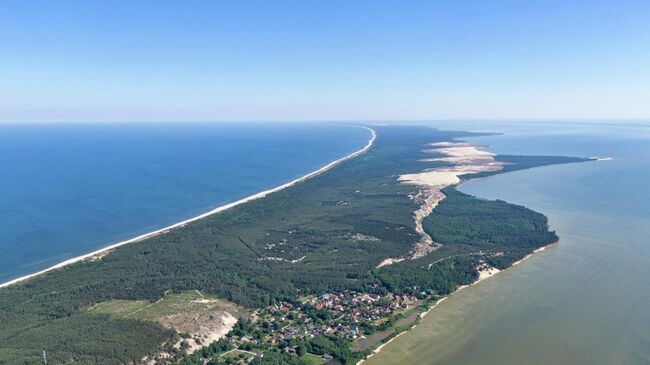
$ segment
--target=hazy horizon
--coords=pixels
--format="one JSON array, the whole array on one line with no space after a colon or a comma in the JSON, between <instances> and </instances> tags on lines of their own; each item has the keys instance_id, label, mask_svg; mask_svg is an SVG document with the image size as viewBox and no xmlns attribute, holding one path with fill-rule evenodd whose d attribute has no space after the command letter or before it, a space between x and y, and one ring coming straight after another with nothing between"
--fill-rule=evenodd
<instances>
[{"instance_id":1,"label":"hazy horizon","mask_svg":"<svg viewBox=\"0 0 650 365\"><path fill-rule=\"evenodd\" d=\"M483 2L427 2L363 1L347 2L315 1L178 2L76 1L9 1L0 6L0 121L263 121L347 121L507 119L650 119L650 71L650 28L647 24L650 2L631 0L612 3L603 1Z\"/></svg>"},{"instance_id":2,"label":"hazy horizon","mask_svg":"<svg viewBox=\"0 0 650 365\"><path fill-rule=\"evenodd\" d=\"M417 119L409 120L401 119L371 120L367 119L347 120L320 120L316 119L310 120L274 120L270 119L266 120L71 120L0 120L0 125L21 124L102 124L141 124L155 123L170 124L179 123L200 124L204 123L211 124L230 124L234 123L251 124L269 123L270 124L298 124L302 123L309 124L317 124L321 123L330 124L370 125L368 126L387 124L421 125L423 124L435 126L436 122L443 124L447 127L451 123L457 123L462 125L473 124L488 124L492 123L501 124L514 123L537 124L570 124L633 125L646 124L650 123L650 118L641 118L583 119L567 119L563 118L535 119L511 118L501 118L499 119Z\"/></svg>"}]
</instances>

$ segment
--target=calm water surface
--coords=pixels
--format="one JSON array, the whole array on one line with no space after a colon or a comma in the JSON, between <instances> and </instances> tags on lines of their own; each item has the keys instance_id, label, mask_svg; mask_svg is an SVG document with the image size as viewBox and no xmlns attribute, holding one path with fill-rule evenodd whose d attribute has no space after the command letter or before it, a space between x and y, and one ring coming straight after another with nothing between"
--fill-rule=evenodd
<instances>
[{"instance_id":1,"label":"calm water surface","mask_svg":"<svg viewBox=\"0 0 650 365\"><path fill-rule=\"evenodd\" d=\"M225 124L221 123L111 124L90 124L0 124L0 282L45 268L63 260L95 250L106 245L157 229L269 188L288 182L364 146L370 137L369 131L357 127L326 124Z\"/></svg>"},{"instance_id":2,"label":"calm water surface","mask_svg":"<svg viewBox=\"0 0 650 365\"><path fill-rule=\"evenodd\" d=\"M468 183L461 188L464 192L491 199L497 198L524 205L548 215L553 229L557 230L561 242L503 273L452 295L429 314L417 328L397 338L365 364L590 364L650 364L650 130L649 126L539 125L524 127L513 124L504 124L488 130L507 132L500 136L473 138L472 142L490 145L498 153L589 156L602 155L611 156L615 160L547 167L496 176Z\"/></svg>"}]
</instances>

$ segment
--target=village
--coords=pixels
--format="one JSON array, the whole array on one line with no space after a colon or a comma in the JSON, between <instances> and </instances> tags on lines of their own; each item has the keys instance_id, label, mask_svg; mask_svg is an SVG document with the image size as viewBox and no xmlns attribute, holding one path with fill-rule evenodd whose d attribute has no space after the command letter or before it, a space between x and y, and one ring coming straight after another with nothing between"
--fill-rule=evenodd
<instances>
[{"instance_id":1,"label":"village","mask_svg":"<svg viewBox=\"0 0 650 365\"><path fill-rule=\"evenodd\" d=\"M332 359L332 355L323 351L311 351L319 354L308 353L306 344L317 342L320 337L337 338L346 343L353 342L378 329L383 329L382 324L387 325L390 319L403 312L420 304L421 300L413 295L397 295L390 293L384 295L364 293L352 291L340 291L312 297L305 297L300 301L294 303L283 301L255 312L250 319L239 321L230 333L221 341L224 347L230 350L220 355L228 357L228 364L253 363L255 359L272 352L292 355L301 358L311 357L311 363L322 363Z\"/></svg>"}]
</instances>

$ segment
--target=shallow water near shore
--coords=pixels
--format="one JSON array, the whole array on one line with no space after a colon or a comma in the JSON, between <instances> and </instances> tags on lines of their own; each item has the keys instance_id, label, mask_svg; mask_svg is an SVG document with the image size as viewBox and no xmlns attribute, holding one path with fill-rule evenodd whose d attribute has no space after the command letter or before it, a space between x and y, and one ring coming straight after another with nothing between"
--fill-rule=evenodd
<instances>
[{"instance_id":1,"label":"shallow water near shore","mask_svg":"<svg viewBox=\"0 0 650 365\"><path fill-rule=\"evenodd\" d=\"M611 156L614 160L544 167L476 180L461 186L463 192L489 199L501 199L526 206L549 216L551 227L560 235L560 243L534 255L520 264L478 284L453 294L428 314L420 325L392 342L363 364L650 364L650 214L650 128L646 126L562 125L540 124L523 127L512 123L489 128L465 127L475 130L504 131L505 135L473 138L470 142L493 146L492 151L504 154L532 154L590 156Z\"/></svg>"},{"instance_id":2,"label":"shallow water near shore","mask_svg":"<svg viewBox=\"0 0 650 365\"><path fill-rule=\"evenodd\" d=\"M0 283L49 267L57 263L192 217L223 205L293 180L363 147L371 136L368 130L353 126L319 123L306 124L282 123L59 123L55 124L0 124Z\"/></svg>"}]
</instances>

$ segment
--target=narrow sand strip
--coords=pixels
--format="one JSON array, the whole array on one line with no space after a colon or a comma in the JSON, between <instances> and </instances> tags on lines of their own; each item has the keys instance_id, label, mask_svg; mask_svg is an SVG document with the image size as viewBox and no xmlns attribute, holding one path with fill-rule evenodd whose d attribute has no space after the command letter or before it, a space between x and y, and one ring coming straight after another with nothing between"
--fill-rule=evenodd
<instances>
[{"instance_id":1,"label":"narrow sand strip","mask_svg":"<svg viewBox=\"0 0 650 365\"><path fill-rule=\"evenodd\" d=\"M42 274L86 259L105 254L109 251L124 245L144 240L167 232L171 230L231 208L248 202L262 198L272 193L277 192L314 177L345 161L364 153L371 148L376 138L376 132L371 128L363 126L357 126L370 131L372 135L366 146L359 150L332 162L318 169L292 181L271 189L263 191L231 203L216 208L212 210L197 216L174 224L130 239L116 243L84 255L69 259L43 270L11 280L7 282L0 284L0 288L6 287Z\"/></svg>"},{"instance_id":2,"label":"narrow sand strip","mask_svg":"<svg viewBox=\"0 0 650 365\"><path fill-rule=\"evenodd\" d=\"M425 232L422 222L445 197L442 188L461 183L461 175L482 172L497 171L503 168L503 163L495 159L495 154L481 149L468 143L460 142L440 142L428 144L432 148L423 150L424 153L438 154L444 157L422 159L423 162L445 162L444 166L427 169L417 173L400 175L398 179L401 183L418 186L419 192L411 197L420 207L414 212L415 230L422 237L407 255L399 257L387 258L380 262L376 267L379 268L401 262L407 259L417 259L425 256L440 247L439 243L433 241L429 234Z\"/></svg>"}]
</instances>

